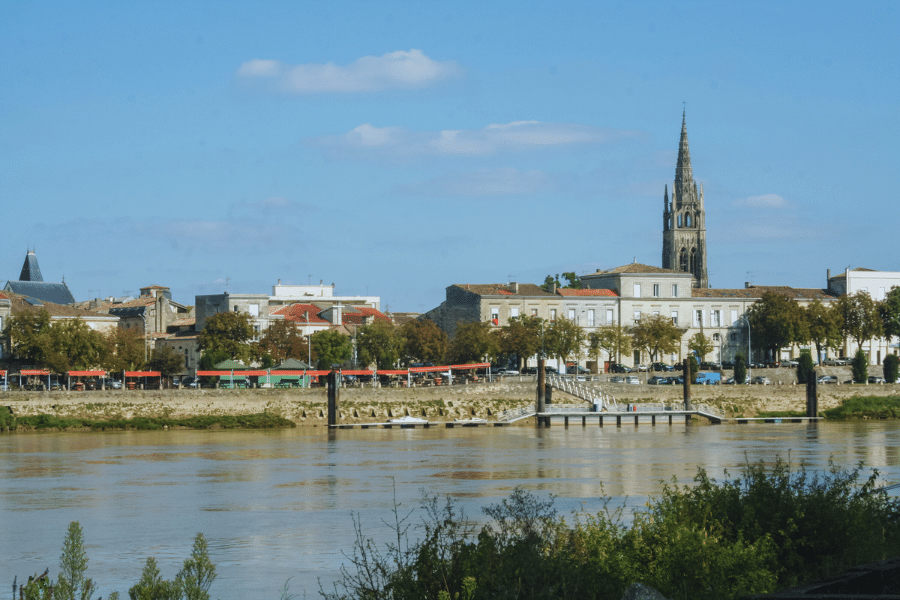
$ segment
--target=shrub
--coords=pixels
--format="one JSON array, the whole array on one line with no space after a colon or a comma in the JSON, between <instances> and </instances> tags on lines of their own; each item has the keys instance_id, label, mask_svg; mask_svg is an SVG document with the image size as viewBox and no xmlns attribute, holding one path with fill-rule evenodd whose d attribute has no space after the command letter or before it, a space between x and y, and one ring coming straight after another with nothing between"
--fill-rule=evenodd
<instances>
[{"instance_id":1,"label":"shrub","mask_svg":"<svg viewBox=\"0 0 900 600\"><path fill-rule=\"evenodd\" d=\"M745 383L747 376L747 365L745 357L741 354L737 354L734 363L734 374L735 382L741 384Z\"/></svg>"},{"instance_id":2,"label":"shrub","mask_svg":"<svg viewBox=\"0 0 900 600\"><path fill-rule=\"evenodd\" d=\"M797 379L798 383L803 384L807 383L810 379L815 376L814 366L812 358L809 352L802 352L798 360L797 371Z\"/></svg>"},{"instance_id":3,"label":"shrub","mask_svg":"<svg viewBox=\"0 0 900 600\"><path fill-rule=\"evenodd\" d=\"M863 383L867 382L868 374L868 361L866 353L862 349L858 349L852 361L852 372L854 383Z\"/></svg>"},{"instance_id":4,"label":"shrub","mask_svg":"<svg viewBox=\"0 0 900 600\"><path fill-rule=\"evenodd\" d=\"M897 382L900 369L900 358L896 355L890 354L885 357L883 365L884 373L884 378L887 383L893 383ZM2 419L1 415L0 419Z\"/></svg>"}]
</instances>

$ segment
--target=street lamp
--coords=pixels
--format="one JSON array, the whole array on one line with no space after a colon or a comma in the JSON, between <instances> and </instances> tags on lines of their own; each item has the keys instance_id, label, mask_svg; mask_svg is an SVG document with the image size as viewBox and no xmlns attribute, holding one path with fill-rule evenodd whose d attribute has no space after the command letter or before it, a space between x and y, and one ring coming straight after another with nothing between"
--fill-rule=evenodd
<instances>
[{"instance_id":1,"label":"street lamp","mask_svg":"<svg viewBox=\"0 0 900 600\"><path fill-rule=\"evenodd\" d=\"M752 379L751 354L751 342L750 323L746 316L742 315L739 320L744 322L747 326L748 334L748 356L747 360L748 372L748 384Z\"/></svg>"}]
</instances>

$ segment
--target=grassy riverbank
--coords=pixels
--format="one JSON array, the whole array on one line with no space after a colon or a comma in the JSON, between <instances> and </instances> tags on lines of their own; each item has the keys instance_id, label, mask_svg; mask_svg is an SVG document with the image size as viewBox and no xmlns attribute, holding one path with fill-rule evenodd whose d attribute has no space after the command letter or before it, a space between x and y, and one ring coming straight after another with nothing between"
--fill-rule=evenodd
<instances>
[{"instance_id":1,"label":"grassy riverbank","mask_svg":"<svg viewBox=\"0 0 900 600\"><path fill-rule=\"evenodd\" d=\"M96 431L119 430L157 430L183 428L190 429L259 429L295 427L294 422L279 416L265 413L238 415L199 416L179 418L168 418L160 417L152 418L144 417L117 419L93 419L65 418L50 414L17 417L11 413L7 407L0 407L0 431L8 430L27 431L46 431L79 430Z\"/></svg>"},{"instance_id":2,"label":"grassy riverbank","mask_svg":"<svg viewBox=\"0 0 900 600\"><path fill-rule=\"evenodd\" d=\"M825 418L831 420L878 419L900 419L900 397L896 396L892 397L859 396L846 399L840 406L824 411Z\"/></svg>"}]
</instances>

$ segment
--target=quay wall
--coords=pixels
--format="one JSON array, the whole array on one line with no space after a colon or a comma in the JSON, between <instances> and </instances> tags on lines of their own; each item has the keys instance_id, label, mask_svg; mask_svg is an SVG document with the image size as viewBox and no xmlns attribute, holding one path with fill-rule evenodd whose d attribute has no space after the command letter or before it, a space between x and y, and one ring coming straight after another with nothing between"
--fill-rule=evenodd
<instances>
[{"instance_id":1,"label":"quay wall","mask_svg":"<svg viewBox=\"0 0 900 600\"><path fill-rule=\"evenodd\" d=\"M8 406L18 416L49 414L61 417L94 419L98 420L143 417L177 417L250 414L268 412L294 421L299 426L325 426L327 412L325 388L307 389L253 389L114 390L79 392L58 391L48 392L0 392L0 406ZM439 421L477 417L493 420L504 410L534 404L537 386L534 381L505 380L500 382L463 385L413 388L342 388L340 392L340 420L345 423L382 422L389 418L410 415ZM753 416L761 411L805 410L805 386L787 384L767 386L692 386L692 402L710 404L730 415ZM682 386L629 385L604 383L598 386L621 403L646 402L676 404L682 401ZM881 385L819 385L819 410L825 410L839 405L843 399L857 395L900 396L900 384ZM576 403L583 402L555 389L553 403Z\"/></svg>"}]
</instances>

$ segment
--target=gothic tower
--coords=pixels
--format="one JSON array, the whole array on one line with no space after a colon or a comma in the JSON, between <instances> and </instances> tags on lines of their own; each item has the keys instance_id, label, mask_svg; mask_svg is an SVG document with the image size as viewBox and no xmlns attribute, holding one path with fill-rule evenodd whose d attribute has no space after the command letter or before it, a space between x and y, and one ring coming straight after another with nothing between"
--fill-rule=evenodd
<instances>
[{"instance_id":1,"label":"gothic tower","mask_svg":"<svg viewBox=\"0 0 900 600\"><path fill-rule=\"evenodd\" d=\"M664 196L662 268L690 272L695 278L695 285L701 288L709 288L707 269L705 219L702 184L699 190L692 176L685 113L683 118L680 142L676 168L676 175L670 199L667 185Z\"/></svg>"}]
</instances>

